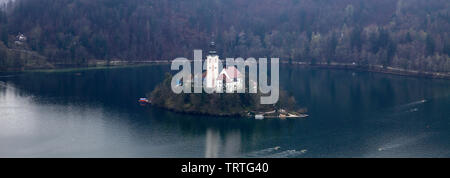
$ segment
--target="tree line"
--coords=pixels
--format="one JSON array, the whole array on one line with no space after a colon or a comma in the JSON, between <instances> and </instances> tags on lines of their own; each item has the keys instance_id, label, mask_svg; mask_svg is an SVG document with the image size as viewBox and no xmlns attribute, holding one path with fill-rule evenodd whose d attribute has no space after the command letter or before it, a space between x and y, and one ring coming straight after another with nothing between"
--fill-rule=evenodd
<instances>
[{"instance_id":1,"label":"tree line","mask_svg":"<svg viewBox=\"0 0 450 178\"><path fill-rule=\"evenodd\" d=\"M191 57L193 49L207 49L209 41L216 40L220 55L226 57L278 57L282 60L314 63L354 63L361 66L378 65L413 70L439 72L450 72L450 40L449 36L450 22L450 1L446 0L338 0L287 0L283 1L267 0L230 0L226 1L216 0L185 0L181 1L161 0L17 0L4 8L0 16L0 65L13 64L14 56L7 52L14 49L28 50L34 52L52 64L63 64L84 65L94 60L169 60L180 56ZM26 43L19 47L14 42L18 33L23 33L27 38Z\"/></svg>"}]
</instances>

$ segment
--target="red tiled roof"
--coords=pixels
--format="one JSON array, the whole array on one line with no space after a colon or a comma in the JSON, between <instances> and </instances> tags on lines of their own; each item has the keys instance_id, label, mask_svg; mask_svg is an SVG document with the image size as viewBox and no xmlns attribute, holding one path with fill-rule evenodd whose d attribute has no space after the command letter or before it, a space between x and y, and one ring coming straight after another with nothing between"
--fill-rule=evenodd
<instances>
[{"instance_id":1,"label":"red tiled roof","mask_svg":"<svg viewBox=\"0 0 450 178\"><path fill-rule=\"evenodd\" d=\"M232 66L227 68L222 70L222 71L219 75L217 79L218 80L223 80L225 74L229 76L227 78L226 76L226 81L229 82L230 82L234 79L237 79L241 75L238 69L235 68L237 67Z\"/></svg>"}]
</instances>

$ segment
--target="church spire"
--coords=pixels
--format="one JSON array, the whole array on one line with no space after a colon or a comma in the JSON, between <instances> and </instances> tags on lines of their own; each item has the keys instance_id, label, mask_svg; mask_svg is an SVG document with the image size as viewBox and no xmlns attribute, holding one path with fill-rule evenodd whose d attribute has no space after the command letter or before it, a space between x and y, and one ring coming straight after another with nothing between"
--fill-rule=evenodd
<instances>
[{"instance_id":1,"label":"church spire","mask_svg":"<svg viewBox=\"0 0 450 178\"><path fill-rule=\"evenodd\" d=\"M216 46L214 41L213 40L210 44L209 56L210 55L217 55Z\"/></svg>"}]
</instances>

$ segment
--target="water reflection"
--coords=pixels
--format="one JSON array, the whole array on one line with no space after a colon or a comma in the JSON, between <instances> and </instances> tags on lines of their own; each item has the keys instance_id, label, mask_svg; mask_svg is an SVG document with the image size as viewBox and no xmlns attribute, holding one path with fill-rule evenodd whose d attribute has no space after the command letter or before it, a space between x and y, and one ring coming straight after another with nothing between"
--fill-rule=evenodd
<instances>
[{"instance_id":1,"label":"water reflection","mask_svg":"<svg viewBox=\"0 0 450 178\"><path fill-rule=\"evenodd\" d=\"M446 157L450 156L450 112L450 81L434 80L349 71L308 69L292 66L282 66L280 81L281 86L292 94L302 107L307 107L310 118L295 120L256 120L240 118L221 118L173 113L162 109L141 107L136 103L136 99L143 96L162 80L165 72L169 70L169 66L150 66L134 68L53 73L23 73L0 79L0 141L0 157L396 157L409 156Z\"/></svg>"},{"instance_id":2,"label":"water reflection","mask_svg":"<svg viewBox=\"0 0 450 178\"><path fill-rule=\"evenodd\" d=\"M114 118L109 117L107 113L100 107L94 105L77 103L65 104L50 104L52 99L39 98L39 99L18 89L14 85L7 83L0 84L0 111L1 115L0 120L0 157L86 157L92 154L96 154L98 156L110 154L115 151L107 148L115 143L110 136L118 130L108 128ZM127 130L126 125L120 124L112 124L120 127L121 134L124 134L123 130ZM109 123L104 122L107 117Z\"/></svg>"},{"instance_id":3,"label":"water reflection","mask_svg":"<svg viewBox=\"0 0 450 178\"><path fill-rule=\"evenodd\" d=\"M219 132L216 131L211 129L208 129L206 132L206 144L205 157L208 158L217 158L219 155L220 140L220 136Z\"/></svg>"},{"instance_id":4,"label":"water reflection","mask_svg":"<svg viewBox=\"0 0 450 178\"><path fill-rule=\"evenodd\" d=\"M233 130L226 133L224 137L222 137L218 130L215 130L209 127L206 131L205 152L205 157L208 158L217 158L220 156L220 152L224 154L220 157L235 157L241 154L241 141L242 143L241 132L238 130Z\"/></svg>"},{"instance_id":5,"label":"water reflection","mask_svg":"<svg viewBox=\"0 0 450 178\"><path fill-rule=\"evenodd\" d=\"M240 130L234 130L229 132L227 132L225 137L224 144L223 149L224 147L224 156L227 157L235 157L241 153L241 142L242 142L241 138L241 134Z\"/></svg>"},{"instance_id":6,"label":"water reflection","mask_svg":"<svg viewBox=\"0 0 450 178\"><path fill-rule=\"evenodd\" d=\"M5 82L0 82L0 111L1 115L0 120L0 137L6 138L7 137L28 135L32 134L35 129L35 119L34 114L36 110L30 103L32 97L28 96L20 96L20 93L17 93L13 85Z\"/></svg>"}]
</instances>

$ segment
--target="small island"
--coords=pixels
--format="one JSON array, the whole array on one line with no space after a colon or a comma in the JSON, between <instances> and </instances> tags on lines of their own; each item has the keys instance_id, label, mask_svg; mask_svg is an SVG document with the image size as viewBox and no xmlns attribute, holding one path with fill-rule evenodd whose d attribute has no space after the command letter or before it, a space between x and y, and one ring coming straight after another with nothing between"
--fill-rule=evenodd
<instances>
[{"instance_id":1,"label":"small island","mask_svg":"<svg viewBox=\"0 0 450 178\"><path fill-rule=\"evenodd\" d=\"M172 74L166 74L165 80L160 84L151 92L147 94L147 96L152 106L158 107L181 113L206 115L226 117L236 116L239 117L246 117L259 119L270 118L279 118L283 119L288 118L303 118L308 116L305 114L306 110L298 108L295 98L293 96L289 96L286 91L280 89L280 95L279 102L274 105L260 105L261 92L253 94L249 93L219 93L209 94L203 93L199 94L195 93L186 93L176 94L172 92L170 83L171 83Z\"/></svg>"},{"instance_id":2,"label":"small island","mask_svg":"<svg viewBox=\"0 0 450 178\"><path fill-rule=\"evenodd\" d=\"M256 93L249 92L249 88L246 88L245 81L255 84L257 83L249 79L234 66L229 66L220 70L221 61L215 48L215 43L211 41L210 50L206 60L206 69L201 76L205 83L205 87L217 91L227 91L223 92L209 94L205 93L187 93L175 94L171 89L172 74L166 74L164 81L155 88L152 92L146 95L150 98L149 102L154 106L163 108L177 112L192 114L197 114L217 116L233 116L248 117L257 119L272 118L300 118L307 117L305 113L307 109L298 109L295 98L288 95L286 91L280 90L279 95L279 99L276 104L266 105L260 104L260 98L264 95L257 90L256 85L254 85ZM177 85L186 85L192 88L201 86L195 86L192 75L185 79L177 81ZM240 89L246 91L243 93L236 93Z\"/></svg>"},{"instance_id":3,"label":"small island","mask_svg":"<svg viewBox=\"0 0 450 178\"><path fill-rule=\"evenodd\" d=\"M147 94L150 103L154 106L163 108L177 112L192 114L197 114L217 116L233 116L248 117L257 119L272 118L300 118L307 117L305 113L307 109L298 109L295 98L288 95L286 91L280 90L279 95L279 99L276 104L266 105L261 104L260 99L264 94L257 91L256 82L251 80L243 74L234 66L228 66L220 70L221 61L215 48L215 43L211 41L210 50L206 60L206 69L201 76L205 83L206 88L216 91L227 91L209 94L205 93L187 93L175 94L172 90L171 86L172 78L172 74L166 74L164 81L155 88L151 93ZM178 85L188 86L192 89L203 86L196 86L193 81L195 77L191 75L190 77L177 81ZM251 83L255 84L252 89L259 92L254 93L249 92L249 88L245 86L245 81L249 81L249 87ZM243 90L245 93L238 93L237 90ZM200 77L200 73L196 76Z\"/></svg>"}]
</instances>

